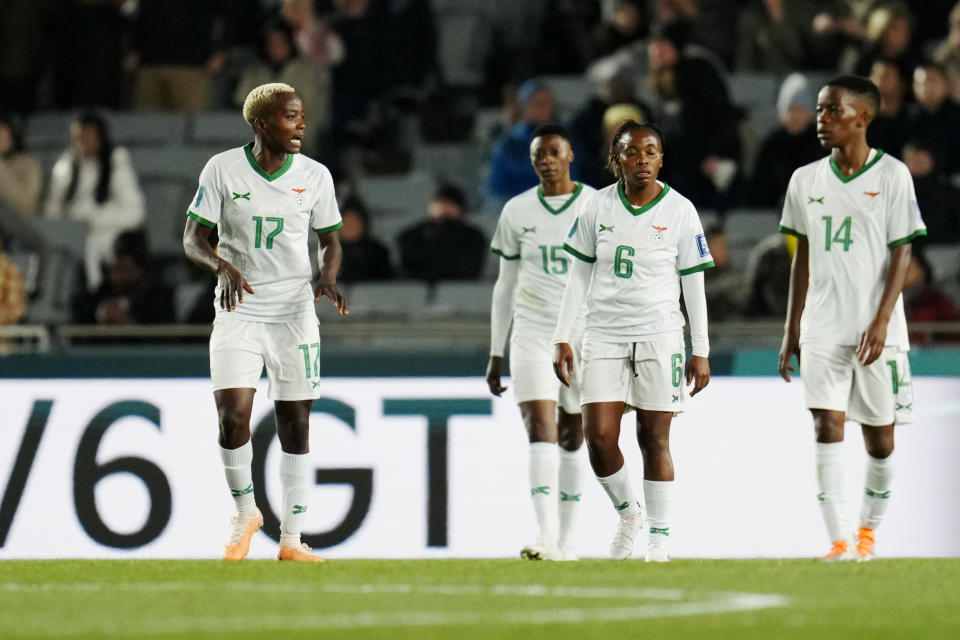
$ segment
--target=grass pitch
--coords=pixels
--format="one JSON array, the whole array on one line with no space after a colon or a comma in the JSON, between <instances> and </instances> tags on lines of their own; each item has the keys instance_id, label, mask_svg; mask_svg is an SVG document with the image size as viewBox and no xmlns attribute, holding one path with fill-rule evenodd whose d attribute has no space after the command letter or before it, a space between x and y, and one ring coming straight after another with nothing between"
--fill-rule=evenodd
<instances>
[{"instance_id":1,"label":"grass pitch","mask_svg":"<svg viewBox=\"0 0 960 640\"><path fill-rule=\"evenodd\" d=\"M671 639L755 639L960 638L960 560L876 560L869 563L828 564L813 560L675 560L667 565L589 560L573 563L527 563L516 560L340 560L312 566L251 560L236 564L213 561L0 561L0 638L261 638L283 634L283 638L548 639L637 637Z\"/></svg>"}]
</instances>

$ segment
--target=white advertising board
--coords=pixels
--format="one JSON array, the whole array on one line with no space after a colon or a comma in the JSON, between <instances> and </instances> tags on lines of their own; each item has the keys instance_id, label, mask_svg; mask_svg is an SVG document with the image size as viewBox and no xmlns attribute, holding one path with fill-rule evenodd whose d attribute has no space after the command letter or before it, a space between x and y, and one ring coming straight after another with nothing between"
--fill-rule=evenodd
<instances>
[{"instance_id":1,"label":"white advertising board","mask_svg":"<svg viewBox=\"0 0 960 640\"><path fill-rule=\"evenodd\" d=\"M152 379L72 380L0 380L0 558L219 558L233 510L217 451L217 422L209 381ZM311 445L318 483L312 492L305 538L329 558L510 557L534 539L535 527L529 500L526 436L512 397L491 398L481 378L345 378L324 380L324 399L315 404L311 420ZM799 557L821 555L829 546L816 499L812 421L802 406L802 387L773 378L714 378L706 391L687 403L688 412L674 420L671 441L678 481L670 526L674 557ZM960 380L948 378L916 378L915 424L897 429L896 477L889 510L878 535L879 555L960 557ZM257 393L253 411L256 487L268 523L252 544L250 558L270 558L276 553L279 448L264 387ZM617 517L590 472L584 451L585 484L577 538L583 556L604 557ZM852 520L859 508L865 462L859 427L848 422L846 447L849 511ZM621 442L635 486L641 488L642 466L634 434L634 416L624 416Z\"/></svg>"}]
</instances>

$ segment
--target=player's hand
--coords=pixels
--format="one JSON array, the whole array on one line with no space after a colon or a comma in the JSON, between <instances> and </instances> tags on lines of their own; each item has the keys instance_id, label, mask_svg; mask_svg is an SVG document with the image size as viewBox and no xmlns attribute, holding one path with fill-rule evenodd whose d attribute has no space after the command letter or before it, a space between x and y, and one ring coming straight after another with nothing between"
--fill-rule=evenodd
<instances>
[{"instance_id":1,"label":"player's hand","mask_svg":"<svg viewBox=\"0 0 960 640\"><path fill-rule=\"evenodd\" d=\"M349 315L349 311L348 306L344 297L339 291L335 283L323 280L319 280L315 287L315 301L319 302L324 296L331 300L339 315Z\"/></svg>"},{"instance_id":2,"label":"player's hand","mask_svg":"<svg viewBox=\"0 0 960 640\"><path fill-rule=\"evenodd\" d=\"M880 318L875 318L861 337L860 343L857 350L859 363L864 366L868 366L877 360L882 353L885 343L887 332L887 321Z\"/></svg>"},{"instance_id":3,"label":"player's hand","mask_svg":"<svg viewBox=\"0 0 960 640\"><path fill-rule=\"evenodd\" d=\"M251 294L255 293L253 289L245 279L237 268L227 261L222 258L218 260L218 268L217 272L220 289L220 308L229 312L235 309L238 303L243 303L244 299L244 291Z\"/></svg>"},{"instance_id":4,"label":"player's hand","mask_svg":"<svg viewBox=\"0 0 960 640\"><path fill-rule=\"evenodd\" d=\"M574 364L574 356L573 351L569 343L562 342L555 345L555 353L553 362L553 366L555 374L561 383L569 388L570 380L573 376Z\"/></svg>"},{"instance_id":5,"label":"player's hand","mask_svg":"<svg viewBox=\"0 0 960 640\"><path fill-rule=\"evenodd\" d=\"M507 388L501 384L501 379L504 369L504 360L502 356L491 356L488 365L486 372L486 381L491 393L495 396L499 397Z\"/></svg>"},{"instance_id":6,"label":"player's hand","mask_svg":"<svg viewBox=\"0 0 960 640\"><path fill-rule=\"evenodd\" d=\"M796 373L797 369L792 366L791 361L793 355L795 354L799 365L800 359L799 338L797 335L787 332L784 336L779 353L778 366L778 370L782 378L788 382L791 381L790 373Z\"/></svg>"},{"instance_id":7,"label":"player's hand","mask_svg":"<svg viewBox=\"0 0 960 640\"><path fill-rule=\"evenodd\" d=\"M691 356L686 365L686 382L688 386L693 382L694 386L690 393L692 398L709 384L710 376L710 366L707 358L702 356Z\"/></svg>"}]
</instances>

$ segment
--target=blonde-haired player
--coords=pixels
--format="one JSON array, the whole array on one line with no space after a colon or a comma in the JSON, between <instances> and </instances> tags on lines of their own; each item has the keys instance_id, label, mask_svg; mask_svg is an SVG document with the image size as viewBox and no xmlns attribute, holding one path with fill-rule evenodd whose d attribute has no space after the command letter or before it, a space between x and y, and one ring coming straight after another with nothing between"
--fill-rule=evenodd
<instances>
[{"instance_id":1,"label":"blonde-haired player","mask_svg":"<svg viewBox=\"0 0 960 640\"><path fill-rule=\"evenodd\" d=\"M342 254L337 231L342 224L329 171L321 164L299 154L305 129L302 101L291 86L273 82L253 89L244 101L243 116L253 129L254 141L211 157L202 171L197 192L189 208L183 243L188 259L218 275L214 304L217 310L210 342L211 375L219 421L219 441L226 478L237 510L222 558L235 561L245 558L253 535L263 524L263 516L255 504L251 468L250 422L253 398L262 371L266 366L269 396L274 402L277 432L281 445L280 478L283 496L278 560L322 562L300 541L313 471L309 458L309 416L313 400L319 396L319 333L314 301L327 296L341 315L348 313L347 304L335 285ZM319 235L319 278L313 285L308 243L311 230ZM219 248L211 247L209 236L213 227L218 228Z\"/></svg>"},{"instance_id":2,"label":"blonde-haired player","mask_svg":"<svg viewBox=\"0 0 960 640\"><path fill-rule=\"evenodd\" d=\"M816 463L820 505L832 546L823 560L869 560L874 554L874 533L886 510L892 482L895 423L910 422L911 393L907 355L909 344L901 294L914 238L926 234L910 174L905 164L866 144L866 130L880 107L880 92L870 80L857 76L840 76L829 81L819 92L817 106L817 134L822 146L831 150L828 156L797 169L789 180L779 230L799 238L792 265L785 332L779 355L779 372L789 383L792 355L802 356L805 403L813 415L816 437ZM864 497L856 539L843 521L843 454L844 424L847 419L860 423L868 456Z\"/></svg>"},{"instance_id":3,"label":"blonde-haired player","mask_svg":"<svg viewBox=\"0 0 960 640\"><path fill-rule=\"evenodd\" d=\"M565 388L558 383L552 371L553 346L550 341L571 259L561 247L575 218L580 202L595 189L570 179L570 164L574 158L568 132L560 125L546 124L536 129L531 136L530 158L541 184L512 198L504 206L490 249L500 256L499 276L494 289L491 312L491 352L485 377L492 394L499 396L505 389L500 380L504 372L504 346L512 324L510 363L514 392L529 439L529 489L538 527L538 541L521 549L521 557L533 560L577 560L573 529L582 491L583 462L580 450L583 441L578 384Z\"/></svg>"}]
</instances>

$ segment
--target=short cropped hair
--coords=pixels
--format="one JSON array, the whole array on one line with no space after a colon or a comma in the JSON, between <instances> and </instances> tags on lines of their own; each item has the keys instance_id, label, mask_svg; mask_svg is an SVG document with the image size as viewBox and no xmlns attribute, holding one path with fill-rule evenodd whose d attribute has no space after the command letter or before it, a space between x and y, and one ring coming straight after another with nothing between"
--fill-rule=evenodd
<instances>
[{"instance_id":1,"label":"short cropped hair","mask_svg":"<svg viewBox=\"0 0 960 640\"><path fill-rule=\"evenodd\" d=\"M859 97L867 100L871 107L872 115L874 115L880 110L880 95L878 87L869 79L861 76L853 75L840 75L828 81L825 86L842 88L847 90Z\"/></svg>"},{"instance_id":2,"label":"short cropped hair","mask_svg":"<svg viewBox=\"0 0 960 640\"><path fill-rule=\"evenodd\" d=\"M262 117L264 108L271 103L276 95L282 93L295 93L295 89L290 85L283 83L269 83L258 86L249 92L243 104L242 112L244 120L252 127L257 117Z\"/></svg>"},{"instance_id":3,"label":"short cropped hair","mask_svg":"<svg viewBox=\"0 0 960 640\"><path fill-rule=\"evenodd\" d=\"M531 136L530 141L532 142L535 138L550 135L557 135L570 142L571 138L567 129L561 125L554 123L548 123L539 126L536 128Z\"/></svg>"}]
</instances>

